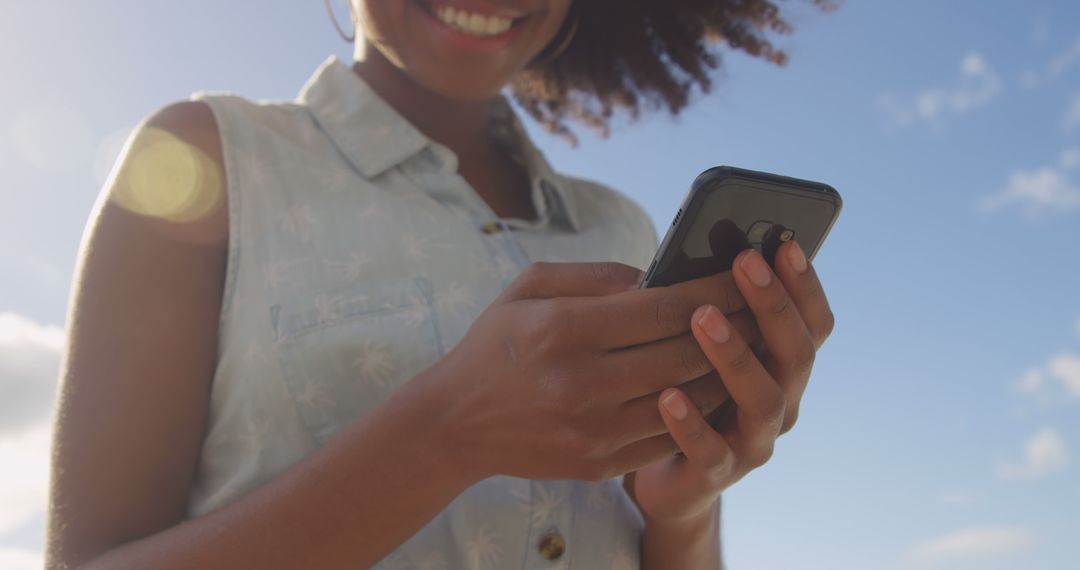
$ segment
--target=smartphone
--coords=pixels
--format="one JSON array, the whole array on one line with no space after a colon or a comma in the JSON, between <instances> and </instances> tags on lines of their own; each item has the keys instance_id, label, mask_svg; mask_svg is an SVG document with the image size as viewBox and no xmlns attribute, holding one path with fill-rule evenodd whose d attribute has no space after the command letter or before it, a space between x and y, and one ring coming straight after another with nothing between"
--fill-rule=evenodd
<instances>
[{"instance_id":1,"label":"smartphone","mask_svg":"<svg viewBox=\"0 0 1080 570\"><path fill-rule=\"evenodd\" d=\"M641 288L665 286L730 270L735 257L746 248L755 248L773 266L777 249L786 241L795 240L812 261L838 217L842 206L841 197L833 187L822 183L727 166L718 166L701 173L694 181L640 284Z\"/></svg>"},{"instance_id":2,"label":"smartphone","mask_svg":"<svg viewBox=\"0 0 1080 570\"><path fill-rule=\"evenodd\" d=\"M841 212L842 201L836 190L827 184L727 166L718 166L702 172L694 181L640 284L641 288L665 286L730 270L735 257L746 248L756 248L772 267L778 249L784 242L795 240L812 261ZM735 417L735 401L729 398L705 417L707 421L716 431L722 431Z\"/></svg>"}]
</instances>

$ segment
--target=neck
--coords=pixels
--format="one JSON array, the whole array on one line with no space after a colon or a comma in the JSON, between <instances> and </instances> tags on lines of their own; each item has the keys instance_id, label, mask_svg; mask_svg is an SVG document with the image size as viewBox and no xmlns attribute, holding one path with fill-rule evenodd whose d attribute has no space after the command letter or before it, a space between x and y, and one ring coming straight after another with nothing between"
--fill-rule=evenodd
<instances>
[{"instance_id":1,"label":"neck","mask_svg":"<svg viewBox=\"0 0 1080 570\"><path fill-rule=\"evenodd\" d=\"M484 154L491 148L487 133L487 117L488 101L461 101L450 99L429 90L414 81L373 46L365 45L363 49L357 50L356 59L353 69L386 101L400 114L427 137L449 148L462 160Z\"/></svg>"}]
</instances>

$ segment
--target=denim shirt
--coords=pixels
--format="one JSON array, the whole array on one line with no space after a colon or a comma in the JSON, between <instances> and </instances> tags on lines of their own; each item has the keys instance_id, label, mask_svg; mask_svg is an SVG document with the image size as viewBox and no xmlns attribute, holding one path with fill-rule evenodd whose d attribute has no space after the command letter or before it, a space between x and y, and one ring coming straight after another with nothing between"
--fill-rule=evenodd
<instances>
[{"instance_id":1,"label":"denim shirt","mask_svg":"<svg viewBox=\"0 0 1080 570\"><path fill-rule=\"evenodd\" d=\"M384 101L344 62L332 55L317 69L294 101L253 101L232 93L195 92L190 98L210 105L221 135L228 190L229 242L216 371L213 380L207 429L187 516L199 516L240 498L310 454L452 348L467 331L473 319L530 263L536 261L618 261L641 268L651 260L658 239L644 211L627 197L600 184L555 173L532 143L506 100L500 96L491 107L491 133L528 171L537 220L500 219L457 172L457 157L447 148L427 138ZM499 475L475 483L375 567L384 569L637 568L643 521L617 478L601 482L524 479Z\"/></svg>"}]
</instances>

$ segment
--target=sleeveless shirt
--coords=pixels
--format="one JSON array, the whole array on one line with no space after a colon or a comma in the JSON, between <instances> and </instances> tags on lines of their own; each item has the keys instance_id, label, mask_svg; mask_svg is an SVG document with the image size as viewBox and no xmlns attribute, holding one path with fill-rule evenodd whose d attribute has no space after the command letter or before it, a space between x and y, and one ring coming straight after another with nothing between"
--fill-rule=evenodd
<instances>
[{"instance_id":1,"label":"sleeveless shirt","mask_svg":"<svg viewBox=\"0 0 1080 570\"><path fill-rule=\"evenodd\" d=\"M218 122L227 186L229 237L217 360L212 386L207 429L188 506L188 517L196 517L234 501L303 459L453 347L476 317L529 262L617 261L643 268L655 251L657 236L644 210L620 193L597 183L556 173L533 144L505 98L499 96L491 106L490 133L527 169L537 220L500 219L458 173L456 155L423 135L335 55L320 65L293 101L250 100L234 93L197 91L190 98L208 104ZM430 522L375 566L382 569L637 568L642 518L616 478L602 482L531 480L497 475L470 486ZM564 553L554 558L550 537L562 539Z\"/></svg>"}]
</instances>

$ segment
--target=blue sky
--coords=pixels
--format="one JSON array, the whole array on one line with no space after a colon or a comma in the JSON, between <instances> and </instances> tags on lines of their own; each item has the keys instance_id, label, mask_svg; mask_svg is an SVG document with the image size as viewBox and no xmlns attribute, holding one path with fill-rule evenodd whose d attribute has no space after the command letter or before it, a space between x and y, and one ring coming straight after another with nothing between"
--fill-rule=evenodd
<instances>
[{"instance_id":1,"label":"blue sky","mask_svg":"<svg viewBox=\"0 0 1080 570\"><path fill-rule=\"evenodd\" d=\"M610 141L585 136L577 149L535 131L538 142L558 169L607 182L644 204L659 229L667 226L693 176L712 165L729 164L825 181L843 193L846 208L816 263L839 320L837 330L821 352L798 426L780 441L774 459L725 494L725 555L732 568L765 569L1080 568L1080 483L1076 456L1080 438L1080 265L1075 232L1080 231L1080 4L1072 2L912 2L849 2L828 15L788 2L797 33L780 41L792 58L783 70L737 55L726 56L714 90L676 120L660 114L616 129ZM351 49L336 36L319 3L192 2L160 3L114 0L107 2L0 3L0 66L7 80L0 94L0 319L0 462L10 467L0 477L0 567L40 564L47 424L75 254L91 206L127 132L147 114L196 90L232 90L256 99L290 99L327 54L351 58Z\"/></svg>"}]
</instances>

